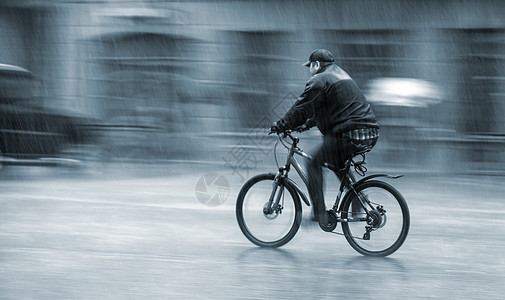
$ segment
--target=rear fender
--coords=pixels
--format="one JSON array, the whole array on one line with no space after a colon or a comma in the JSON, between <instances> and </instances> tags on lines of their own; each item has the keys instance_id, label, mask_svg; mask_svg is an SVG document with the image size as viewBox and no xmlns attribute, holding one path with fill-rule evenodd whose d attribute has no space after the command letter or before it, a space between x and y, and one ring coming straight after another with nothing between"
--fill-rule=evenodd
<instances>
[{"instance_id":1,"label":"rear fender","mask_svg":"<svg viewBox=\"0 0 505 300\"><path fill-rule=\"evenodd\" d=\"M398 175L380 174L376 174L368 176L367 176L354 183L353 186L357 186L371 179L379 177L384 177L392 179L397 179L402 177L405 175Z\"/></svg>"},{"instance_id":2,"label":"rear fender","mask_svg":"<svg viewBox=\"0 0 505 300\"><path fill-rule=\"evenodd\" d=\"M379 177L384 177L392 179L397 179L402 177L405 175L398 175L380 174L376 174L368 176L367 176L358 181L353 184L352 185L353 189L358 187L365 182L370 180L371 179ZM340 201L339 211L343 211L343 205L347 200L347 198L354 194L356 194L350 191L346 193L345 192L344 198Z\"/></svg>"}]
</instances>

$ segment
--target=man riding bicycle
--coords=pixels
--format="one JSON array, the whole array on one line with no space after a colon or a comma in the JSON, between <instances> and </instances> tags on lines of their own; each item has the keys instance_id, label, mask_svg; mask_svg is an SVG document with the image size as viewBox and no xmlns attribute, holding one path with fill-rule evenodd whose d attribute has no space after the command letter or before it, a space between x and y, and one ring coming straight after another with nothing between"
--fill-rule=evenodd
<instances>
[{"instance_id":1,"label":"man riding bicycle","mask_svg":"<svg viewBox=\"0 0 505 300\"><path fill-rule=\"evenodd\" d=\"M353 154L360 150L372 148L377 142L379 126L372 108L355 82L345 71L335 64L333 56L330 51L323 49L316 49L311 54L308 61L302 65L308 67L312 76L306 84L303 92L283 118L273 124L271 128L272 132L281 133L287 130L292 130L301 126L307 129L316 125L323 135L323 142L315 152L307 167L309 182L308 187L310 196L312 200L315 220L319 222L319 226L326 231L333 226L329 223L324 200L323 187L323 176L322 167L324 163L329 163L343 169L346 160Z\"/></svg>"}]
</instances>

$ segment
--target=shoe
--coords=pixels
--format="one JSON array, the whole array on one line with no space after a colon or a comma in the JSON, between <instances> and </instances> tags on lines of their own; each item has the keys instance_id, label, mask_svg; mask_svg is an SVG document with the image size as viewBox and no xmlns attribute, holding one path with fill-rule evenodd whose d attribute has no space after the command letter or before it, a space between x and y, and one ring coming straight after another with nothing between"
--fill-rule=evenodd
<instances>
[{"instance_id":1,"label":"shoe","mask_svg":"<svg viewBox=\"0 0 505 300\"><path fill-rule=\"evenodd\" d=\"M329 210L324 214L319 216L319 225L322 230L328 232L332 232L336 227L338 222L337 221L337 217L334 211L333 210Z\"/></svg>"}]
</instances>

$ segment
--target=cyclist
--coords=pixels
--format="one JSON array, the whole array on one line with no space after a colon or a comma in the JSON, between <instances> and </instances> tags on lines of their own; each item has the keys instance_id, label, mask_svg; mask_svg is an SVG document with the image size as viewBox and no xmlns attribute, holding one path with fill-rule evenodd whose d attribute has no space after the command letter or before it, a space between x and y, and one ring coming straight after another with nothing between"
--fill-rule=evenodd
<instances>
[{"instance_id":1,"label":"cyclist","mask_svg":"<svg viewBox=\"0 0 505 300\"><path fill-rule=\"evenodd\" d=\"M329 224L323 193L323 177L322 166L325 161L342 169L348 157L364 147L373 147L377 141L379 126L372 108L355 82L345 71L335 64L332 53L324 49L316 49L311 54L308 61L302 65L308 67L312 75L306 84L303 92L282 119L272 125L271 132L281 133L287 130L293 130L301 127L307 129L316 125L323 135L323 142L315 152L312 160L308 161L307 169L309 180L308 188L313 205L314 221L318 221L321 228L326 231L330 231L334 224Z\"/></svg>"}]
</instances>

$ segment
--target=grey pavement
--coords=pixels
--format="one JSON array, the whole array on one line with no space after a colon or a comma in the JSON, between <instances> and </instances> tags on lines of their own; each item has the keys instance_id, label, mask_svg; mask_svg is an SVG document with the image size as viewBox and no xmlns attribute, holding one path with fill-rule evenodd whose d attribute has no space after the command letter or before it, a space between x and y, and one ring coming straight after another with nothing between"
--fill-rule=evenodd
<instances>
[{"instance_id":1,"label":"grey pavement","mask_svg":"<svg viewBox=\"0 0 505 300\"><path fill-rule=\"evenodd\" d=\"M291 242L279 249L262 249L251 244L240 232L234 216L234 200L243 181L226 169L216 170L228 178L231 186L226 202L217 207L206 207L198 201L195 192L196 183L211 167L184 172L158 166L156 172L132 172L135 168L122 172L99 173L85 176L48 175L43 172L3 179L0 183L0 299L334 299L338 298L353 299L502 299L502 284L505 278L505 257L502 251L505 245L505 209L503 177L422 175L410 174L404 178L390 182L403 193L409 204L411 215L411 230L405 243L395 254L385 258L371 258L360 255L351 248L343 237L323 232L314 227L303 227ZM327 194L335 192L333 180L328 179ZM309 210L304 206L304 218Z\"/></svg>"}]
</instances>

